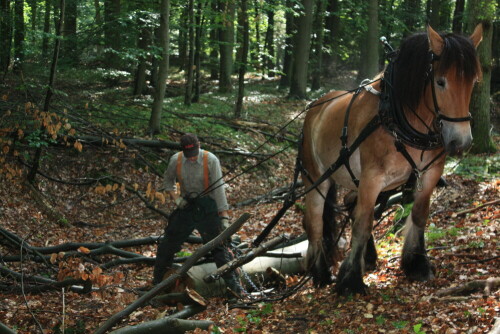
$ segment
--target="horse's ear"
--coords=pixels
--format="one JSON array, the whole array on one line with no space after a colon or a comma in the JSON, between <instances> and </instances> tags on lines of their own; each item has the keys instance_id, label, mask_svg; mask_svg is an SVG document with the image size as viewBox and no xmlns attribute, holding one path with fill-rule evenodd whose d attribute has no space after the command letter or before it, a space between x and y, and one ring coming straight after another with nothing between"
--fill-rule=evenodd
<instances>
[{"instance_id":1,"label":"horse's ear","mask_svg":"<svg viewBox=\"0 0 500 334\"><path fill-rule=\"evenodd\" d=\"M474 31L470 37L476 49L478 45L479 45L483 38L483 27L482 23L480 23L475 27Z\"/></svg>"},{"instance_id":2,"label":"horse's ear","mask_svg":"<svg viewBox=\"0 0 500 334\"><path fill-rule=\"evenodd\" d=\"M427 27L427 34L429 42L430 50L435 54L438 56L442 53L444 46L444 41L442 37L429 25Z\"/></svg>"}]
</instances>

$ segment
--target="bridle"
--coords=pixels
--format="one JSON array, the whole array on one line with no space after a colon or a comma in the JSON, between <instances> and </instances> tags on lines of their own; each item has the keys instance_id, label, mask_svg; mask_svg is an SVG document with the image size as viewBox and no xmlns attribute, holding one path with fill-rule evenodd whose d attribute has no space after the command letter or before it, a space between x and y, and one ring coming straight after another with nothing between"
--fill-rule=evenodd
<instances>
[{"instance_id":1,"label":"bridle","mask_svg":"<svg viewBox=\"0 0 500 334\"><path fill-rule=\"evenodd\" d=\"M437 100L434 76L434 62L439 60L440 57L430 50L429 53L429 69L426 74L426 81L430 81L433 105L433 109L430 109L434 115L434 124L433 128L426 124L418 114L413 109L408 108L423 125L427 128L427 132L422 132L416 129L411 125L406 116L402 105L395 94L393 85L394 79L394 67L399 52L393 51L387 53L389 63L384 73L381 86L382 90L380 98L379 111L382 123L385 129L389 131L396 139L404 144L424 151L437 149L443 146L441 135L442 121L455 122L466 122L472 120L471 114L465 117L451 117L444 115L441 111Z\"/></svg>"}]
</instances>

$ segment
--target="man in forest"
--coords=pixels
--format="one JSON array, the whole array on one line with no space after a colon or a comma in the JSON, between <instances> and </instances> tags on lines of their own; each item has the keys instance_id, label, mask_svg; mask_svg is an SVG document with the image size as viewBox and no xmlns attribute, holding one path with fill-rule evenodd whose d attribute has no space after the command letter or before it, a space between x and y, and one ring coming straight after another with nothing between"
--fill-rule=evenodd
<instances>
[{"instance_id":1,"label":"man in forest","mask_svg":"<svg viewBox=\"0 0 500 334\"><path fill-rule=\"evenodd\" d=\"M228 225L228 205L224 187L219 159L213 154L205 150L201 150L199 140L195 134L184 134L180 140L182 151L175 154L171 157L166 171L164 175L163 190L167 191L169 195L176 205L176 209L170 215L168 224L165 228L165 236L158 246L157 254L154 269L153 284L160 283L168 269L172 264L175 253L179 251L183 242L187 239L194 229L198 230L205 244L216 237ZM226 242L212 250L213 255L216 266L220 267L234 258ZM238 276L235 272L230 272L223 277L227 287L231 290L232 294L240 295L242 291ZM176 190L176 181L180 186L180 196Z\"/></svg>"}]
</instances>

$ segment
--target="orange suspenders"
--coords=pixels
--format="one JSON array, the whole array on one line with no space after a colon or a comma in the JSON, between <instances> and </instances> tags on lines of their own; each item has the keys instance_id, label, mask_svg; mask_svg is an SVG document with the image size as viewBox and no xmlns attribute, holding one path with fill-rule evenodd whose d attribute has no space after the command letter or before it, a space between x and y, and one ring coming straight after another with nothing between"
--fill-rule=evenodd
<instances>
[{"instance_id":1,"label":"orange suspenders","mask_svg":"<svg viewBox=\"0 0 500 334\"><path fill-rule=\"evenodd\" d=\"M208 159L208 151L204 151L203 158L203 166L204 172L203 170L204 178L204 190L208 189L209 185L209 180ZM183 180L182 179L182 159L183 153L181 150L178 155L176 173L177 171L177 181L182 185Z\"/></svg>"}]
</instances>

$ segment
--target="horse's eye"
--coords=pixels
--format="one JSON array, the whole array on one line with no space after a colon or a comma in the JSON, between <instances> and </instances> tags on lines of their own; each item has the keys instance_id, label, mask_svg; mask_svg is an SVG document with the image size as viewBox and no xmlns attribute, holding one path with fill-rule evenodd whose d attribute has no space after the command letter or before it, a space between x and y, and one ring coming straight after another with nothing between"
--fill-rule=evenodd
<instances>
[{"instance_id":1,"label":"horse's eye","mask_svg":"<svg viewBox=\"0 0 500 334\"><path fill-rule=\"evenodd\" d=\"M446 80L443 78L438 78L436 81L437 85L441 87L442 88L444 88L446 85Z\"/></svg>"}]
</instances>

